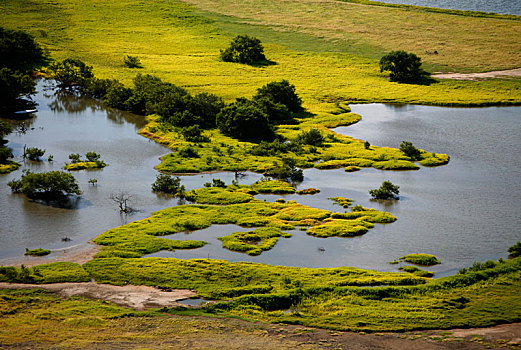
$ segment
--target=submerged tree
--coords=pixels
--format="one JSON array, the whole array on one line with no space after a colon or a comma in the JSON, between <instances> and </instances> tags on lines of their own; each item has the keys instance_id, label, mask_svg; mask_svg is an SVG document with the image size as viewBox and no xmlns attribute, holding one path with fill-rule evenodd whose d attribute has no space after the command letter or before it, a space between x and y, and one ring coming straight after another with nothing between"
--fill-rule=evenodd
<instances>
[{"instance_id":1,"label":"submerged tree","mask_svg":"<svg viewBox=\"0 0 521 350\"><path fill-rule=\"evenodd\" d=\"M369 194L375 199L399 199L398 195L399 193L399 186L393 184L389 181L384 181L379 189L374 189L369 191Z\"/></svg>"},{"instance_id":2,"label":"submerged tree","mask_svg":"<svg viewBox=\"0 0 521 350\"><path fill-rule=\"evenodd\" d=\"M134 208L130 207L130 202L132 201L133 197L132 195L127 192L123 191L121 191L117 193L111 193L109 197L109 198L117 204L121 212L128 214L132 214L135 210Z\"/></svg>"},{"instance_id":3,"label":"submerged tree","mask_svg":"<svg viewBox=\"0 0 521 350\"><path fill-rule=\"evenodd\" d=\"M185 191L184 185L181 185L181 180L179 177L175 177L168 175L164 174L160 174L156 176L156 180L152 185L152 190L155 192L161 192L174 195L183 196Z\"/></svg>"},{"instance_id":4,"label":"submerged tree","mask_svg":"<svg viewBox=\"0 0 521 350\"><path fill-rule=\"evenodd\" d=\"M54 200L61 200L65 199L70 195L81 195L81 192L74 176L66 172L60 171L53 171L41 173L33 173L29 171L25 171L20 180L12 180L7 184L14 193L22 193L33 199Z\"/></svg>"}]
</instances>

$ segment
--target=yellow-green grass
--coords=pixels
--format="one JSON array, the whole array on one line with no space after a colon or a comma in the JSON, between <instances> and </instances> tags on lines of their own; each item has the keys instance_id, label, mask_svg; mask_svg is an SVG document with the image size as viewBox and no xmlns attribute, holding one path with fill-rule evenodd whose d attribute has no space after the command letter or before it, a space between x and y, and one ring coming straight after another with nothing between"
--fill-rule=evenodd
<instances>
[{"instance_id":1,"label":"yellow-green grass","mask_svg":"<svg viewBox=\"0 0 521 350\"><path fill-rule=\"evenodd\" d=\"M438 258L433 255L429 254L421 253L417 253L419 254L409 254L404 256L399 259L403 261L414 264L426 266L430 266L440 264L441 262Z\"/></svg>"},{"instance_id":2,"label":"yellow-green grass","mask_svg":"<svg viewBox=\"0 0 521 350\"><path fill-rule=\"evenodd\" d=\"M434 276L434 273L429 271L422 270L415 266L402 266L404 267L400 267L399 270L410 273L414 274L421 277L430 277Z\"/></svg>"},{"instance_id":3,"label":"yellow-green grass","mask_svg":"<svg viewBox=\"0 0 521 350\"><path fill-rule=\"evenodd\" d=\"M78 264L69 262L55 262L53 263L38 265L31 268L27 268L22 265L20 268L16 267L4 266L0 267L0 282L10 282L33 283L41 284L65 282L87 282L91 280L91 278L87 272Z\"/></svg>"},{"instance_id":4,"label":"yellow-green grass","mask_svg":"<svg viewBox=\"0 0 521 350\"><path fill-rule=\"evenodd\" d=\"M26 249L26 252L23 254L25 255L38 256L44 256L50 254L51 252L50 250L41 248L38 248L34 249Z\"/></svg>"},{"instance_id":5,"label":"yellow-green grass","mask_svg":"<svg viewBox=\"0 0 521 350\"><path fill-rule=\"evenodd\" d=\"M99 169L103 168L108 165L107 164L101 161L91 161L93 162L87 161L83 161L81 162L73 163L65 165L64 170L74 171L88 169Z\"/></svg>"},{"instance_id":6,"label":"yellow-green grass","mask_svg":"<svg viewBox=\"0 0 521 350\"><path fill-rule=\"evenodd\" d=\"M293 0L281 2L273 0L250 0L238 2L229 2L222 0L183 0L206 11L232 17L222 27L237 31L241 28L236 22L251 23L257 27L261 38L268 40L269 36L263 26L286 35L286 40L297 33L311 37L308 41L326 42L330 46L320 45L318 51L338 51L351 53L366 57L377 58L392 50L401 49L419 54L429 66L440 70L461 71L473 71L518 68L521 57L519 50L521 43L518 33L521 29L521 17L491 15L487 18L479 17L474 13L449 10L436 10L407 6L372 6L371 2L322 0ZM294 47L299 48L297 43Z\"/></svg>"},{"instance_id":7,"label":"yellow-green grass","mask_svg":"<svg viewBox=\"0 0 521 350\"><path fill-rule=\"evenodd\" d=\"M0 174L6 174L16 170L21 166L21 164L13 161L9 161L5 164L0 164Z\"/></svg>"},{"instance_id":8,"label":"yellow-green grass","mask_svg":"<svg viewBox=\"0 0 521 350\"><path fill-rule=\"evenodd\" d=\"M327 198L331 200L336 204L342 206L343 208L347 208L350 207L353 202L353 200L348 198L342 197L330 197L332 198Z\"/></svg>"},{"instance_id":9,"label":"yellow-green grass","mask_svg":"<svg viewBox=\"0 0 521 350\"><path fill-rule=\"evenodd\" d=\"M288 183L280 181L260 181L250 186L243 185L239 186L231 185L224 188L203 188L188 192L190 200L211 205L182 205L155 212L151 217L130 223L107 231L92 241L103 247L96 257L137 257L163 250L189 249L203 246L207 242L199 241L181 241L159 237L186 231L193 231L203 229L215 224L234 224L244 227L255 227L260 229L246 233L236 233L222 237L223 248L247 253L251 255L258 255L274 246L280 237L291 237L282 231L295 229L296 226L311 227L306 231L310 235L324 237L338 236L343 237L363 234L373 227L373 223L391 223L397 219L389 213L361 207L350 213L336 213L299 204L294 201L270 203L254 199L252 194L261 193L280 193L281 189L293 189ZM350 200L344 198L342 203Z\"/></svg>"},{"instance_id":10,"label":"yellow-green grass","mask_svg":"<svg viewBox=\"0 0 521 350\"><path fill-rule=\"evenodd\" d=\"M123 55L138 55L144 66L139 72L155 74L167 81L186 87L192 92L213 92L230 101L237 97L253 95L258 88L268 82L285 78L295 85L309 111L327 119L331 104L341 101L418 103L452 105L485 105L503 103L520 103L519 81L483 81L479 82L445 81L429 86L390 83L378 69L377 58L390 49L414 50L427 61L451 70L485 70L515 67L519 61L519 28L521 21L500 19L459 16L323 0L318 2L304 1L286 1L282 3L269 0L232 3L195 0L197 6L223 11L233 8L237 17L252 16L261 24L269 17L281 17L283 23L274 24L287 34L274 42L269 41L272 30L265 34L266 56L277 64L264 67L256 67L219 61L219 50L225 48L236 33L255 35L264 25L237 24L227 27L236 18L217 16L209 17L178 1L158 0L142 3L126 0L111 1L93 0L88 7L82 0L26 1L5 0L0 5L3 15L2 24L7 27L27 30L50 51L54 59L72 57L81 59L92 65L97 76L115 78L129 84L136 71L123 67ZM346 47L366 47L363 52L335 49L339 45ZM351 21L359 23L352 33L344 34ZM324 45L315 46L314 36L322 36ZM425 55L437 48L440 55ZM371 36L365 42L359 35ZM310 46L321 47L317 50L309 50Z\"/></svg>"},{"instance_id":11,"label":"yellow-green grass","mask_svg":"<svg viewBox=\"0 0 521 350\"><path fill-rule=\"evenodd\" d=\"M302 195L313 195L321 192L320 191L320 190L316 188L305 188L307 189L303 189L296 191L297 194Z\"/></svg>"},{"instance_id":12,"label":"yellow-green grass","mask_svg":"<svg viewBox=\"0 0 521 350\"><path fill-rule=\"evenodd\" d=\"M253 231L243 232L235 232L229 235L217 238L223 242L223 248L233 251L245 253L255 256L255 255L259 255L264 251L272 249L278 241L279 237L290 238L291 234L281 232L280 229L273 227L266 227L262 228L259 228Z\"/></svg>"}]
</instances>

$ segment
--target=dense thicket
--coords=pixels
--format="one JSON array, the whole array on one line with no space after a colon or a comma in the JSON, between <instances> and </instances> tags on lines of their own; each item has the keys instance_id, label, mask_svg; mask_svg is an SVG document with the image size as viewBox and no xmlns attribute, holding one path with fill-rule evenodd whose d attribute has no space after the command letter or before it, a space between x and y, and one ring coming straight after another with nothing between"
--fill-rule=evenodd
<instances>
[{"instance_id":1,"label":"dense thicket","mask_svg":"<svg viewBox=\"0 0 521 350\"><path fill-rule=\"evenodd\" d=\"M22 31L15 30L11 30L0 27L0 67L5 67L14 70L26 70L31 65L44 59L44 54L42 49L32 36Z\"/></svg>"},{"instance_id":2,"label":"dense thicket","mask_svg":"<svg viewBox=\"0 0 521 350\"><path fill-rule=\"evenodd\" d=\"M430 75L431 74L421 69L421 58L412 53L408 53L404 51L393 51L381 57L379 64L381 72L386 71L390 72L389 76L391 81L400 83L419 84L423 84L431 82Z\"/></svg>"},{"instance_id":3,"label":"dense thicket","mask_svg":"<svg viewBox=\"0 0 521 350\"><path fill-rule=\"evenodd\" d=\"M240 98L233 103L223 108L217 116L217 126L222 133L231 137L244 140L266 140L273 139L275 135L273 129L270 124L268 117L258 105L248 99Z\"/></svg>"},{"instance_id":4,"label":"dense thicket","mask_svg":"<svg viewBox=\"0 0 521 350\"><path fill-rule=\"evenodd\" d=\"M266 61L266 58L264 54L264 49L259 39L245 35L239 35L233 39L229 47L224 50L221 50L220 56L223 61L248 64L259 63Z\"/></svg>"},{"instance_id":5,"label":"dense thicket","mask_svg":"<svg viewBox=\"0 0 521 350\"><path fill-rule=\"evenodd\" d=\"M66 172L60 171L54 171L39 173L33 173L29 171L25 171L20 180L13 180L8 183L8 185L14 193L22 193L33 199L54 200L61 200L65 199L70 195L80 195L81 192L74 176Z\"/></svg>"}]
</instances>

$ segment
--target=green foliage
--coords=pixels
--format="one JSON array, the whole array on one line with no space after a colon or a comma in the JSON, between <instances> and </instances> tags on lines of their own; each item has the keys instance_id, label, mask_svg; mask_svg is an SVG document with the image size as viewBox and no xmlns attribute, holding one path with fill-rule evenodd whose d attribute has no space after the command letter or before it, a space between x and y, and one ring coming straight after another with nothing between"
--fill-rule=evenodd
<instances>
[{"instance_id":1,"label":"green foliage","mask_svg":"<svg viewBox=\"0 0 521 350\"><path fill-rule=\"evenodd\" d=\"M393 184L389 181L384 181L379 189L374 189L369 191L369 193L373 198L378 199L398 199L397 195L399 194L399 186Z\"/></svg>"},{"instance_id":2,"label":"green foliage","mask_svg":"<svg viewBox=\"0 0 521 350\"><path fill-rule=\"evenodd\" d=\"M163 174L158 174L155 181L152 185L152 190L155 192L161 192L176 195L184 196L185 189L184 185L181 185L181 180L179 177L175 177Z\"/></svg>"},{"instance_id":3,"label":"green foliage","mask_svg":"<svg viewBox=\"0 0 521 350\"><path fill-rule=\"evenodd\" d=\"M297 142L299 142L303 144L317 146L321 146L325 140L325 139L320 130L316 129L311 129L307 131L303 131L298 135L297 140Z\"/></svg>"},{"instance_id":4,"label":"green foliage","mask_svg":"<svg viewBox=\"0 0 521 350\"><path fill-rule=\"evenodd\" d=\"M134 56L126 55L124 58L124 65L128 68L143 68L143 66L141 63L140 59L136 56Z\"/></svg>"},{"instance_id":5,"label":"green foliage","mask_svg":"<svg viewBox=\"0 0 521 350\"><path fill-rule=\"evenodd\" d=\"M41 157L45 154L45 150L37 148L38 147L29 147L25 149L25 151L24 156L30 159L31 160L40 160L40 156Z\"/></svg>"},{"instance_id":6,"label":"green foliage","mask_svg":"<svg viewBox=\"0 0 521 350\"><path fill-rule=\"evenodd\" d=\"M515 258L521 256L521 243L519 240L517 243L512 246L508 248L508 252L509 252L511 256Z\"/></svg>"},{"instance_id":7,"label":"green foliage","mask_svg":"<svg viewBox=\"0 0 521 350\"><path fill-rule=\"evenodd\" d=\"M400 258L401 261L404 261L410 263L419 265L428 266L436 265L441 263L442 262L433 255L427 254L409 254Z\"/></svg>"},{"instance_id":8,"label":"green foliage","mask_svg":"<svg viewBox=\"0 0 521 350\"><path fill-rule=\"evenodd\" d=\"M88 66L82 60L68 58L62 61L52 63L48 68L49 76L57 82L59 87L63 89L72 89L73 87L86 88L94 76L92 72L92 66Z\"/></svg>"},{"instance_id":9,"label":"green foliage","mask_svg":"<svg viewBox=\"0 0 521 350\"><path fill-rule=\"evenodd\" d=\"M12 129L9 123L8 123L4 121L0 120L0 141L3 141L4 136L9 135L7 134L11 133ZM0 144L1 146L1 142Z\"/></svg>"},{"instance_id":10,"label":"green foliage","mask_svg":"<svg viewBox=\"0 0 521 350\"><path fill-rule=\"evenodd\" d=\"M265 228L260 228L253 231L241 232L236 232L226 236L217 238L223 242L223 248L233 251L245 253L254 256L259 255L264 251L268 251L274 247L281 236L287 238L292 236L289 234L282 233L280 229L273 227L263 227Z\"/></svg>"},{"instance_id":11,"label":"green foliage","mask_svg":"<svg viewBox=\"0 0 521 350\"><path fill-rule=\"evenodd\" d=\"M256 95L252 96L254 101L262 101L266 99L273 102L275 105L280 104L284 105L290 113L296 113L304 111L302 104L302 99L297 95L295 85L291 84L286 80L280 80L282 81L271 82L258 89ZM284 120L284 118L278 117L279 120Z\"/></svg>"},{"instance_id":12,"label":"green foliage","mask_svg":"<svg viewBox=\"0 0 521 350\"><path fill-rule=\"evenodd\" d=\"M7 266L0 266L0 281L4 282L25 283L35 283L39 284L67 282L87 282L91 280L89 274L79 265L75 263L65 262L57 262L41 265L37 265L31 268L28 268L23 265L19 268Z\"/></svg>"},{"instance_id":13,"label":"green foliage","mask_svg":"<svg viewBox=\"0 0 521 350\"><path fill-rule=\"evenodd\" d=\"M86 156L87 161L92 162L96 162L100 160L100 154L99 154L95 152L87 152L85 156Z\"/></svg>"},{"instance_id":14,"label":"green foliage","mask_svg":"<svg viewBox=\"0 0 521 350\"><path fill-rule=\"evenodd\" d=\"M194 125L181 128L180 132L183 136L187 142L206 142L210 140L206 137L202 135L202 130L199 125Z\"/></svg>"},{"instance_id":15,"label":"green foliage","mask_svg":"<svg viewBox=\"0 0 521 350\"><path fill-rule=\"evenodd\" d=\"M50 250L41 248L33 249L28 249L26 248L24 255L39 256L44 256L50 254L51 252Z\"/></svg>"},{"instance_id":16,"label":"green foliage","mask_svg":"<svg viewBox=\"0 0 521 350\"><path fill-rule=\"evenodd\" d=\"M205 204L221 204L219 205L233 204L250 202L253 198L252 195L245 193L233 191L233 190L220 187L206 187L189 191L185 194L185 198L190 201Z\"/></svg>"},{"instance_id":17,"label":"green foliage","mask_svg":"<svg viewBox=\"0 0 521 350\"><path fill-rule=\"evenodd\" d=\"M421 156L421 152L415 147L414 147L412 143L407 141L402 141L399 148L405 155L413 160L420 160Z\"/></svg>"},{"instance_id":18,"label":"green foliage","mask_svg":"<svg viewBox=\"0 0 521 350\"><path fill-rule=\"evenodd\" d=\"M200 156L196 149L193 147L189 146L181 148L178 152L179 154L179 155L184 158L199 158Z\"/></svg>"},{"instance_id":19,"label":"green foliage","mask_svg":"<svg viewBox=\"0 0 521 350\"><path fill-rule=\"evenodd\" d=\"M343 208L347 208L350 207L353 202L351 199L343 197L334 197L330 198L327 198L335 202L335 204L342 206Z\"/></svg>"},{"instance_id":20,"label":"green foliage","mask_svg":"<svg viewBox=\"0 0 521 350\"><path fill-rule=\"evenodd\" d=\"M107 164L101 161L92 162L80 161L79 162L70 164L66 164L63 169L70 171L74 171L88 169L98 169L103 168L108 165Z\"/></svg>"},{"instance_id":21,"label":"green foliage","mask_svg":"<svg viewBox=\"0 0 521 350\"><path fill-rule=\"evenodd\" d=\"M240 63L246 64L263 63L267 60L264 54L264 49L259 39L245 35L237 35L232 41L229 47L224 50L221 50L220 55L222 61Z\"/></svg>"},{"instance_id":22,"label":"green foliage","mask_svg":"<svg viewBox=\"0 0 521 350\"><path fill-rule=\"evenodd\" d=\"M0 67L6 67L15 70L25 70L28 65L40 62L44 59L43 51L40 46L35 40L34 37L28 34L23 31L6 29L0 26Z\"/></svg>"},{"instance_id":23,"label":"green foliage","mask_svg":"<svg viewBox=\"0 0 521 350\"><path fill-rule=\"evenodd\" d=\"M0 67L0 103L8 105L7 107L14 105L17 99L35 93L35 88L36 84L30 76L23 73L15 72L7 68Z\"/></svg>"},{"instance_id":24,"label":"green foliage","mask_svg":"<svg viewBox=\"0 0 521 350\"><path fill-rule=\"evenodd\" d=\"M420 68L422 64L420 58L414 54L403 51L392 51L382 57L379 62L380 70L381 72L386 71L390 71L390 81L401 83L418 84L426 83L430 82L430 73L427 72Z\"/></svg>"},{"instance_id":25,"label":"green foliage","mask_svg":"<svg viewBox=\"0 0 521 350\"><path fill-rule=\"evenodd\" d=\"M292 158L283 158L282 162L265 174L265 175L277 178L277 179L285 181L300 182L304 180L303 170L296 167L296 160Z\"/></svg>"},{"instance_id":26,"label":"green foliage","mask_svg":"<svg viewBox=\"0 0 521 350\"><path fill-rule=\"evenodd\" d=\"M6 147L4 147L0 145L0 164L6 164L8 163L8 159L13 157L12 151L10 148Z\"/></svg>"},{"instance_id":27,"label":"green foliage","mask_svg":"<svg viewBox=\"0 0 521 350\"><path fill-rule=\"evenodd\" d=\"M217 126L222 133L228 136L242 140L265 140L274 138L274 133L268 121L268 117L256 104L249 100L242 98L223 108L216 117Z\"/></svg>"},{"instance_id":28,"label":"green foliage","mask_svg":"<svg viewBox=\"0 0 521 350\"><path fill-rule=\"evenodd\" d=\"M81 161L81 155L76 153L77 154L73 153L68 156L68 157L71 161L73 163L77 163Z\"/></svg>"},{"instance_id":29,"label":"green foliage","mask_svg":"<svg viewBox=\"0 0 521 350\"><path fill-rule=\"evenodd\" d=\"M422 270L417 267L413 266L403 266L398 269L403 271L414 274L420 277L426 277L428 278L434 276L434 273L429 271Z\"/></svg>"},{"instance_id":30,"label":"green foliage","mask_svg":"<svg viewBox=\"0 0 521 350\"><path fill-rule=\"evenodd\" d=\"M61 200L70 195L80 195L81 192L75 178L71 175L65 172L59 171L54 171L39 173L33 173L29 171L25 171L20 180L13 180L8 183L8 185L14 193L20 193L24 194L30 198L48 200Z\"/></svg>"}]
</instances>

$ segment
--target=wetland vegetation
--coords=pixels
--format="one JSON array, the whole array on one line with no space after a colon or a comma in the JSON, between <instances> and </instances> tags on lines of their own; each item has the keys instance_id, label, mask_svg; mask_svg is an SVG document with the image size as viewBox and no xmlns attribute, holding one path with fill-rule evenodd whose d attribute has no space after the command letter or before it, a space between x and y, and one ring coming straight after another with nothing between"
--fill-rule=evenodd
<instances>
[{"instance_id":1,"label":"wetland vegetation","mask_svg":"<svg viewBox=\"0 0 521 350\"><path fill-rule=\"evenodd\" d=\"M214 181L207 186L186 191L177 178L159 174L151 190L173 194L191 203L155 211L152 216L107 230L92 241L102 249L84 265L62 262L25 267L0 267L0 282L45 283L95 281L99 283L147 285L195 290L199 296L216 300L197 311L200 315L232 317L341 330L370 331L403 331L419 329L487 326L521 320L519 242L508 250L514 259L477 263L455 275L432 281L432 273L413 266L400 266L404 272L380 272L349 267L307 268L207 259L174 259L142 257L155 252L202 248L208 242L200 240L175 240L176 235L222 224L233 224L252 230L219 236L224 249L255 256L272 249L280 239L292 240L289 231L299 228L311 236L323 238L362 236L377 224L391 224L398 218L389 213L356 205L346 197L331 197L345 212L334 212L283 199L271 202L254 197L258 195L315 194L320 189L299 190L284 180L301 181L304 177L301 169L343 169L347 172L371 167L381 170L418 170L422 166L447 165L450 155L421 150L405 140L398 148L381 147L329 130L358 122L361 117L350 112L347 102L391 102L465 106L520 105L521 81L517 78L479 81L442 81L429 85L399 84L380 72L377 59L400 43L404 49L423 52L428 69L472 71L515 67L519 60L519 17L379 5L364 1L245 1L235 6L220 0L155 1L144 4L127 0L112 2L95 0L87 7L82 0L24 3L8 0L0 4L4 16L2 26L30 31L55 60L46 71L63 89L72 93L81 90L111 106L147 116L147 123L140 134L168 147L173 152L163 156L157 170L171 175L215 171L249 171L266 174L279 180L263 179L251 185ZM143 313L125 310L108 303L81 299L59 300L41 291L0 290L1 329L14 329L15 323L32 324L36 321L51 325L63 321L84 333L103 328L118 318L161 317L164 313L181 314L186 310L164 309ZM27 173L9 183L12 190L37 199L54 199L82 193L72 175L65 172ZM73 152L67 171L106 166L97 153L89 151L84 162ZM441 263L436 257L426 254L409 254L399 260L427 267ZM377 199L397 196L399 187L386 182L372 194ZM257 53L247 59L232 51L244 39L257 48ZM16 343L32 330L29 325L12 334L1 333L3 343ZM140 72L136 77L120 59L140 56ZM235 37L229 50L220 51L238 31L251 33L264 42L248 36ZM35 89L27 84L12 98L17 99ZM13 164L5 149L0 171ZM26 76L4 71L23 84ZM414 57L415 72L426 78ZM363 17L364 31L354 22ZM47 250L27 250L36 256ZM490 36L496 45L484 46ZM267 57L271 64L257 64ZM432 23L444 24L432 31ZM404 22L417 26L413 32Z\"/></svg>"}]
</instances>

